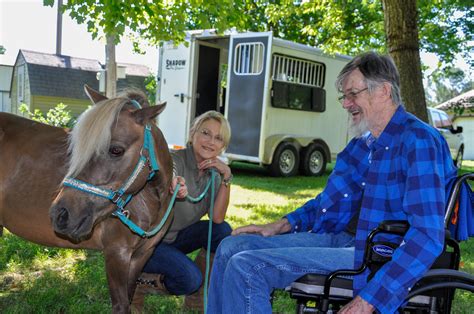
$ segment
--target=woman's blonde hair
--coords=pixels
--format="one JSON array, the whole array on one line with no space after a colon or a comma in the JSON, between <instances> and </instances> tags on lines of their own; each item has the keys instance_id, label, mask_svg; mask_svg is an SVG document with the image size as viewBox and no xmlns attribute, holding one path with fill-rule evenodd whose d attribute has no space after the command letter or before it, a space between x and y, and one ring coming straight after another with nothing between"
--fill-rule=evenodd
<instances>
[{"instance_id":1,"label":"woman's blonde hair","mask_svg":"<svg viewBox=\"0 0 474 314\"><path fill-rule=\"evenodd\" d=\"M189 131L188 144L192 144L193 138L196 133L201 127L203 123L211 119L212 119L220 123L220 129L219 133L223 138L224 146L222 152L228 147L230 141L231 133L231 128L229 123L225 117L219 112L215 111L208 111L195 118Z\"/></svg>"}]
</instances>

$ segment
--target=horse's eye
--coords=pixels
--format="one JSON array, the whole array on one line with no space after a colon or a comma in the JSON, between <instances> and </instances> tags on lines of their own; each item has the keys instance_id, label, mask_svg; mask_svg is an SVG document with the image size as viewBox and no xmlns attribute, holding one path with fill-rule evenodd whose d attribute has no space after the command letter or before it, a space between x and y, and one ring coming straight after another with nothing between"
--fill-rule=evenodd
<instances>
[{"instance_id":1,"label":"horse's eye","mask_svg":"<svg viewBox=\"0 0 474 314\"><path fill-rule=\"evenodd\" d=\"M118 146L111 146L109 149L109 154L113 157L118 157L123 155L124 151L124 149Z\"/></svg>"}]
</instances>

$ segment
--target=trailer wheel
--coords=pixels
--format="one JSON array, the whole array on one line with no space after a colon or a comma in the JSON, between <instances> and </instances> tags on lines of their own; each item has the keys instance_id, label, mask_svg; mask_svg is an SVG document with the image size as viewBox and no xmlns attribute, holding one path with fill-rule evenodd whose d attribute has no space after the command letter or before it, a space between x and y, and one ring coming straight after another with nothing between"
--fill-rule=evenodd
<instances>
[{"instance_id":1,"label":"trailer wheel","mask_svg":"<svg viewBox=\"0 0 474 314\"><path fill-rule=\"evenodd\" d=\"M275 151L274 155L273 160L269 168L272 175L277 176L288 177L293 176L297 173L299 165L299 157L298 152L295 146L288 142L284 142L279 145Z\"/></svg>"},{"instance_id":2,"label":"trailer wheel","mask_svg":"<svg viewBox=\"0 0 474 314\"><path fill-rule=\"evenodd\" d=\"M306 176L318 176L322 175L325 171L327 162L327 159L325 155L323 147L319 144L313 143L304 150L302 154L302 159L301 163L302 171Z\"/></svg>"}]
</instances>

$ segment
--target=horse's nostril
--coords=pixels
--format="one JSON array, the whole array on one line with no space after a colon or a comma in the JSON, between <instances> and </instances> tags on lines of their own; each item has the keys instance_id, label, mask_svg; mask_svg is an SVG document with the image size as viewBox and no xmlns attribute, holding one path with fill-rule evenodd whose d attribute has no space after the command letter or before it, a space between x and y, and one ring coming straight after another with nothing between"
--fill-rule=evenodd
<instances>
[{"instance_id":1,"label":"horse's nostril","mask_svg":"<svg viewBox=\"0 0 474 314\"><path fill-rule=\"evenodd\" d=\"M67 209L63 207L62 207L58 209L58 213L56 221L57 222L57 226L62 229L63 228L67 226L67 223L69 218L69 214Z\"/></svg>"}]
</instances>

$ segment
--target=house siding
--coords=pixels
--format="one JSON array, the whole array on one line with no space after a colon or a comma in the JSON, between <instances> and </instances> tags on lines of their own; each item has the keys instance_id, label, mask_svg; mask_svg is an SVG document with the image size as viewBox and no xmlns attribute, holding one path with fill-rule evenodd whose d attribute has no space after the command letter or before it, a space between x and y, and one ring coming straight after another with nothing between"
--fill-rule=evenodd
<instances>
[{"instance_id":1,"label":"house siding","mask_svg":"<svg viewBox=\"0 0 474 314\"><path fill-rule=\"evenodd\" d=\"M66 110L70 111L72 115L76 118L83 112L93 103L88 99L78 99L61 97L47 96L33 96L32 99L32 106L31 111L38 109L44 114L45 114L51 109L56 107L60 102L67 106Z\"/></svg>"}]
</instances>

